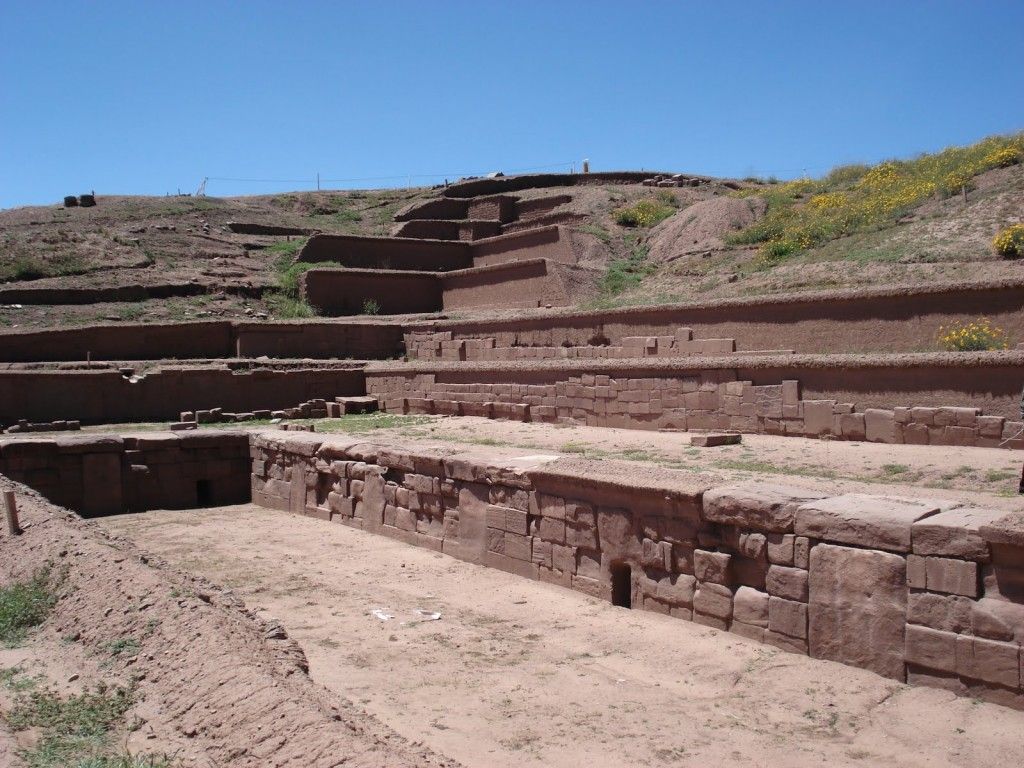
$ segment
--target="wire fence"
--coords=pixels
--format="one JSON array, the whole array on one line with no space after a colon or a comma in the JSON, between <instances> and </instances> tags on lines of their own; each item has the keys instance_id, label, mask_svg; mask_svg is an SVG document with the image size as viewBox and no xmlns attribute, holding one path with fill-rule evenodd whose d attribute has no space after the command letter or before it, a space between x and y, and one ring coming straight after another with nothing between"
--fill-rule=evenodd
<instances>
[{"instance_id":1,"label":"wire fence","mask_svg":"<svg viewBox=\"0 0 1024 768\"><path fill-rule=\"evenodd\" d=\"M397 186L403 182L409 187L418 186L428 186L455 181L461 178L485 176L496 171L490 170L463 171L442 173L412 173L387 176L331 177L318 174L302 178L253 178L208 176L205 181L232 184L285 184L308 185L310 189L322 189L326 185L340 185L344 186L371 183L385 185L389 182L398 182ZM581 161L564 161L563 162L521 168L501 169L504 174L515 174L548 171L574 172L583 165ZM831 170L832 166L825 167L808 167L753 171L742 176L763 178L796 174L806 177L812 172L816 173ZM705 170L702 174L719 177L731 177L737 174L709 173Z\"/></svg>"}]
</instances>

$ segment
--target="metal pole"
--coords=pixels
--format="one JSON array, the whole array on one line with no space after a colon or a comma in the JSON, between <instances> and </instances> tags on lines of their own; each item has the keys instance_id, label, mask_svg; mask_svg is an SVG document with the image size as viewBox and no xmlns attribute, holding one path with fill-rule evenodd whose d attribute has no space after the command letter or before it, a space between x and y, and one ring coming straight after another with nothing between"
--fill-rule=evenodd
<instances>
[{"instance_id":1,"label":"metal pole","mask_svg":"<svg viewBox=\"0 0 1024 768\"><path fill-rule=\"evenodd\" d=\"M5 491L3 493L6 511L6 516L8 534L14 536L19 535L23 532L19 525L16 498L14 491Z\"/></svg>"}]
</instances>

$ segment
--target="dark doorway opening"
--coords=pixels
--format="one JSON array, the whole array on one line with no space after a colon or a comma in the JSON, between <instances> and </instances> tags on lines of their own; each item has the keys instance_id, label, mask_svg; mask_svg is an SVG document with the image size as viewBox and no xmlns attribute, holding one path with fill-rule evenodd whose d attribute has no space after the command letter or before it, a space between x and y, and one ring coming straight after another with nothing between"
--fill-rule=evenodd
<instances>
[{"instance_id":1,"label":"dark doorway opening","mask_svg":"<svg viewBox=\"0 0 1024 768\"><path fill-rule=\"evenodd\" d=\"M196 481L196 502L198 507L208 507L213 505L213 496L209 479L201 479Z\"/></svg>"},{"instance_id":2,"label":"dark doorway opening","mask_svg":"<svg viewBox=\"0 0 1024 768\"><path fill-rule=\"evenodd\" d=\"M618 563L611 566L612 588L612 604L619 607L632 608L632 576L631 567L625 563Z\"/></svg>"}]
</instances>

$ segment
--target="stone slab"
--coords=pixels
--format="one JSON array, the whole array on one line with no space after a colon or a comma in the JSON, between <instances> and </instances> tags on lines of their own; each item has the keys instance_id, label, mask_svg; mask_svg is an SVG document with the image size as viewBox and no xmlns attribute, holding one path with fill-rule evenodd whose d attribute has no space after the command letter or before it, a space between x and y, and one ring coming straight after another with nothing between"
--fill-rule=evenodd
<instances>
[{"instance_id":1,"label":"stone slab","mask_svg":"<svg viewBox=\"0 0 1024 768\"><path fill-rule=\"evenodd\" d=\"M910 552L912 543L911 529L914 523L942 510L941 502L859 494L846 494L805 504L797 510L794 529L797 534L822 541L854 545L897 552Z\"/></svg>"}]
</instances>

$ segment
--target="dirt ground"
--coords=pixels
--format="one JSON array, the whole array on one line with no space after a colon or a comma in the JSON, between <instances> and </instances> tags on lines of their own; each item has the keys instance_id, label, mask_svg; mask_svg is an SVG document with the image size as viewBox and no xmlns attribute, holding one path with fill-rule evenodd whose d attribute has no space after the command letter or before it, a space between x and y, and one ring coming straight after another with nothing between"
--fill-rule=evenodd
<instances>
[{"instance_id":1,"label":"dirt ground","mask_svg":"<svg viewBox=\"0 0 1024 768\"><path fill-rule=\"evenodd\" d=\"M259 614L279 619L307 654L313 680L354 701L403 736L474 767L667 765L820 766L824 765L983 766L1024 765L1024 713L926 688L905 686L861 670L786 653L692 623L650 613L626 611L573 592L488 569L338 525L247 505L196 511L160 511L106 518L100 524L179 566L228 586ZM416 610L440 611L440 620L424 620ZM394 617L384 622L373 613L374 609Z\"/></svg>"}]
</instances>

